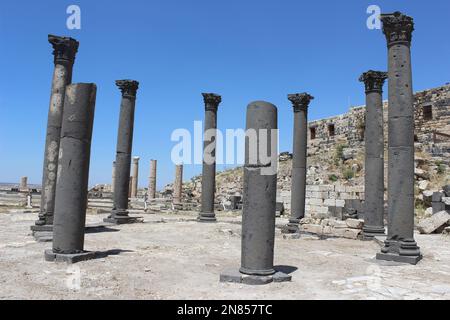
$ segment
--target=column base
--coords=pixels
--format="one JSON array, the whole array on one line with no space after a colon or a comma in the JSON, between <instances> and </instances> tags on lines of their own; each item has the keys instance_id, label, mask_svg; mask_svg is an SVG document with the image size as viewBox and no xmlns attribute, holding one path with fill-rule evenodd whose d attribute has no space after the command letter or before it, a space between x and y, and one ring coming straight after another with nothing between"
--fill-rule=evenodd
<instances>
[{"instance_id":1,"label":"column base","mask_svg":"<svg viewBox=\"0 0 450 320\"><path fill-rule=\"evenodd\" d=\"M291 219L287 225L282 228L281 232L284 234L293 234L300 233L300 219Z\"/></svg>"},{"instance_id":2,"label":"column base","mask_svg":"<svg viewBox=\"0 0 450 320\"><path fill-rule=\"evenodd\" d=\"M216 222L217 220L214 212L210 213L212 212L207 213L205 212L200 212L200 213L197 219L198 222Z\"/></svg>"},{"instance_id":3,"label":"column base","mask_svg":"<svg viewBox=\"0 0 450 320\"><path fill-rule=\"evenodd\" d=\"M92 252L87 251L79 253L69 254L54 253L53 250L49 249L50 250L45 250L44 255L45 261L54 262L64 262L72 264L75 263L82 261L90 260L95 258L96 256L96 252Z\"/></svg>"},{"instance_id":4,"label":"column base","mask_svg":"<svg viewBox=\"0 0 450 320\"><path fill-rule=\"evenodd\" d=\"M227 270L220 274L220 282L233 283L238 283L250 285L263 285L268 284L274 282L286 282L292 280L292 276L284 273L280 271L274 273L270 275L250 275L242 273L238 270Z\"/></svg>"},{"instance_id":5,"label":"column base","mask_svg":"<svg viewBox=\"0 0 450 320\"><path fill-rule=\"evenodd\" d=\"M34 225L30 227L31 231L36 232L53 232L53 225L48 225L49 224L45 225Z\"/></svg>"},{"instance_id":6,"label":"column base","mask_svg":"<svg viewBox=\"0 0 450 320\"><path fill-rule=\"evenodd\" d=\"M419 256L402 256L398 254L390 253L377 253L376 258L378 260L395 261L393 262L408 263L414 265L415 265L424 257L420 254Z\"/></svg>"},{"instance_id":7,"label":"column base","mask_svg":"<svg viewBox=\"0 0 450 320\"><path fill-rule=\"evenodd\" d=\"M385 235L385 228L381 226L366 226L364 225L363 227L362 240L367 241L374 240L375 237Z\"/></svg>"},{"instance_id":8,"label":"column base","mask_svg":"<svg viewBox=\"0 0 450 320\"><path fill-rule=\"evenodd\" d=\"M110 216L107 218L103 219L104 222L113 224L117 225L124 224L130 224L139 222L143 222L143 218L141 217L131 217L127 215L128 216L119 216L115 215L117 216Z\"/></svg>"},{"instance_id":9,"label":"column base","mask_svg":"<svg viewBox=\"0 0 450 320\"><path fill-rule=\"evenodd\" d=\"M385 242L384 246L381 250L381 253L377 253L376 259L381 260L400 262L416 265L423 257L417 244L413 239L407 239L400 241L388 239Z\"/></svg>"}]
</instances>

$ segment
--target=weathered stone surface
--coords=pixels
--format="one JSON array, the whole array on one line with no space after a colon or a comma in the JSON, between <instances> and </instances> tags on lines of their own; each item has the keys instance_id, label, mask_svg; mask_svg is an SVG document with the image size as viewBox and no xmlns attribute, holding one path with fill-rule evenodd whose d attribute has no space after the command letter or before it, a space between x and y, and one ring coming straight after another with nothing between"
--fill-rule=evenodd
<instances>
[{"instance_id":1,"label":"weathered stone surface","mask_svg":"<svg viewBox=\"0 0 450 320\"><path fill-rule=\"evenodd\" d=\"M358 229L362 229L364 225L364 220L360 219L346 219L345 221L348 227L351 228Z\"/></svg>"},{"instance_id":2,"label":"weathered stone surface","mask_svg":"<svg viewBox=\"0 0 450 320\"><path fill-rule=\"evenodd\" d=\"M423 234L430 234L438 230L441 230L449 224L450 224L450 214L444 210L433 215L429 218L423 220L419 223L418 228L419 232Z\"/></svg>"}]
</instances>

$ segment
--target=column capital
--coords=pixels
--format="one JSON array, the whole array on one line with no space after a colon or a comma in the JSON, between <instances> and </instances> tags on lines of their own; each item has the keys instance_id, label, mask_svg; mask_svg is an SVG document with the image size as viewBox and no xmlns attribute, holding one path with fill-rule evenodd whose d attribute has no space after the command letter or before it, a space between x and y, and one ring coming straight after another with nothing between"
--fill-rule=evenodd
<instances>
[{"instance_id":1,"label":"column capital","mask_svg":"<svg viewBox=\"0 0 450 320\"><path fill-rule=\"evenodd\" d=\"M139 83L138 81L125 79L126 80L116 80L116 84L119 88L121 90L122 96L123 97L132 98L136 98L137 88L138 90Z\"/></svg>"},{"instance_id":2,"label":"column capital","mask_svg":"<svg viewBox=\"0 0 450 320\"><path fill-rule=\"evenodd\" d=\"M375 92L377 92L382 93L385 80L389 77L387 72L376 71L370 70L361 75L359 79L360 82L364 82L365 86L365 89L366 93Z\"/></svg>"},{"instance_id":3,"label":"column capital","mask_svg":"<svg viewBox=\"0 0 450 320\"><path fill-rule=\"evenodd\" d=\"M54 62L56 64L65 63L69 63L73 65L77 51L78 51L79 43L78 41L74 39L69 37L65 37L57 36L49 34L48 39L49 43L52 44L53 48Z\"/></svg>"},{"instance_id":4,"label":"column capital","mask_svg":"<svg viewBox=\"0 0 450 320\"><path fill-rule=\"evenodd\" d=\"M310 101L314 99L314 97L307 93L298 93L294 94L288 94L288 100L291 101L294 108L294 112L305 111L307 111Z\"/></svg>"},{"instance_id":5,"label":"column capital","mask_svg":"<svg viewBox=\"0 0 450 320\"><path fill-rule=\"evenodd\" d=\"M205 110L209 110L216 111L218 107L218 106L221 102L221 96L217 94L213 93L202 93L202 95L204 99L205 106Z\"/></svg>"},{"instance_id":6,"label":"column capital","mask_svg":"<svg viewBox=\"0 0 450 320\"><path fill-rule=\"evenodd\" d=\"M412 33L414 30L414 25L413 18L403 14L397 11L393 13L387 14L381 14L381 20L383 24L383 32L386 36L388 47L389 47L395 44L405 44L409 46L411 43L412 37Z\"/></svg>"},{"instance_id":7,"label":"column capital","mask_svg":"<svg viewBox=\"0 0 450 320\"><path fill-rule=\"evenodd\" d=\"M134 158L133 156L133 161L134 163L138 163L140 159L140 157L136 156Z\"/></svg>"}]
</instances>

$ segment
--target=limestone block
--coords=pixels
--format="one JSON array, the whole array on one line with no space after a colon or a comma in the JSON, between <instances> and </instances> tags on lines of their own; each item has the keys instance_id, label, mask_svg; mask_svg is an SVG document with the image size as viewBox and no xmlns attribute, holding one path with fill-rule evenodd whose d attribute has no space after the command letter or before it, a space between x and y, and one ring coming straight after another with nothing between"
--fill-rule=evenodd
<instances>
[{"instance_id":1,"label":"limestone block","mask_svg":"<svg viewBox=\"0 0 450 320\"><path fill-rule=\"evenodd\" d=\"M341 208L345 207L345 201L343 198L342 200L340 199L338 200L336 200L336 207L343 207Z\"/></svg>"},{"instance_id":2,"label":"limestone block","mask_svg":"<svg viewBox=\"0 0 450 320\"><path fill-rule=\"evenodd\" d=\"M444 228L450 224L450 214L444 210L433 215L429 218L423 220L419 223L418 228L419 232L422 234L430 234L438 230L440 231Z\"/></svg>"},{"instance_id":3,"label":"limestone block","mask_svg":"<svg viewBox=\"0 0 450 320\"><path fill-rule=\"evenodd\" d=\"M356 229L362 229L364 224L364 220L360 219L346 219L345 222L349 228Z\"/></svg>"},{"instance_id":4,"label":"limestone block","mask_svg":"<svg viewBox=\"0 0 450 320\"><path fill-rule=\"evenodd\" d=\"M323 203L326 206L336 206L336 200L334 199L325 199Z\"/></svg>"}]
</instances>

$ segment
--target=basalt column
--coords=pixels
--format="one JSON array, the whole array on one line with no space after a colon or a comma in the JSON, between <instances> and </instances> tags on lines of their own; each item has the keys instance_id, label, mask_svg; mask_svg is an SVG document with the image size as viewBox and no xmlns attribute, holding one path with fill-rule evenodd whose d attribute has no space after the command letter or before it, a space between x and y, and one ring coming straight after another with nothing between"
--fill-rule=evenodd
<instances>
[{"instance_id":1,"label":"basalt column","mask_svg":"<svg viewBox=\"0 0 450 320\"><path fill-rule=\"evenodd\" d=\"M388 49L389 104L388 113L388 235L383 248L377 255L377 259L388 260L416 264L422 257L420 249L414 239L414 121L413 98L410 47L414 26L413 19L398 12L380 15L383 23L383 31L386 36Z\"/></svg>"},{"instance_id":2,"label":"basalt column","mask_svg":"<svg viewBox=\"0 0 450 320\"><path fill-rule=\"evenodd\" d=\"M387 76L386 72L373 71L371 70L362 75L359 80L365 84L366 101L365 120L365 202L363 236L365 240L371 240L375 236L385 234L384 221L384 142L382 89Z\"/></svg>"},{"instance_id":3,"label":"basalt column","mask_svg":"<svg viewBox=\"0 0 450 320\"><path fill-rule=\"evenodd\" d=\"M48 117L45 146L40 210L39 217L35 224L31 229L34 231L52 231L54 210L58 160L63 110L66 86L72 82L72 71L75 58L79 44L77 40L67 37L62 37L49 35L48 40L53 47L54 63L54 68Z\"/></svg>"},{"instance_id":4,"label":"basalt column","mask_svg":"<svg viewBox=\"0 0 450 320\"><path fill-rule=\"evenodd\" d=\"M84 252L84 237L87 201L90 154L96 94L96 88L95 84L80 83L68 85L65 94L65 100L60 145L58 176L56 190L54 227L53 234L53 245L52 250L45 250L45 260L50 261L64 261L73 263L95 257L95 252Z\"/></svg>"},{"instance_id":5,"label":"basalt column","mask_svg":"<svg viewBox=\"0 0 450 320\"><path fill-rule=\"evenodd\" d=\"M175 176L175 178L173 190L173 203L178 209L181 205L182 195L182 183L183 169L183 165L176 165Z\"/></svg>"},{"instance_id":6,"label":"basalt column","mask_svg":"<svg viewBox=\"0 0 450 320\"><path fill-rule=\"evenodd\" d=\"M216 220L214 209L215 186L216 164L216 140L217 118L217 110L221 100L221 96L213 93L203 93L205 108L205 118L203 160L202 176L201 211L198 218L198 221L203 222L215 222Z\"/></svg>"},{"instance_id":7,"label":"basalt column","mask_svg":"<svg viewBox=\"0 0 450 320\"><path fill-rule=\"evenodd\" d=\"M130 223L136 222L136 218L128 216L128 202L131 158L133 135L134 119L136 95L139 83L133 80L119 80L115 82L121 91L122 95L120 110L119 125L117 142L116 161L116 176L114 190L114 201L112 214L107 218L103 221L119 224Z\"/></svg>"},{"instance_id":8,"label":"basalt column","mask_svg":"<svg viewBox=\"0 0 450 320\"><path fill-rule=\"evenodd\" d=\"M289 281L291 276L275 271L274 266L275 216L276 206L277 168L277 141L276 137L277 121L277 109L273 104L262 101L256 101L249 104L247 108L246 125L245 161L244 170L243 201L241 253L241 268L237 271L228 271L221 274L220 281L225 282L235 282L249 284L265 284L274 281Z\"/></svg>"},{"instance_id":9,"label":"basalt column","mask_svg":"<svg viewBox=\"0 0 450 320\"><path fill-rule=\"evenodd\" d=\"M148 198L151 199L155 199L156 195L156 182L157 164L157 160L151 160L150 167L149 185L148 188Z\"/></svg>"},{"instance_id":10,"label":"basalt column","mask_svg":"<svg viewBox=\"0 0 450 320\"><path fill-rule=\"evenodd\" d=\"M300 221L305 215L306 178L307 170L307 117L309 104L313 97L307 93L300 94L292 94L288 95L288 98L292 103L294 111L294 126L293 149L292 176L291 199L291 215L288 226L283 232L294 233L299 232L299 225Z\"/></svg>"},{"instance_id":11,"label":"basalt column","mask_svg":"<svg viewBox=\"0 0 450 320\"><path fill-rule=\"evenodd\" d=\"M131 194L131 198L135 198L137 197L138 185L138 180L139 162L140 157L133 157L133 167L132 178L133 176L132 183Z\"/></svg>"}]
</instances>

